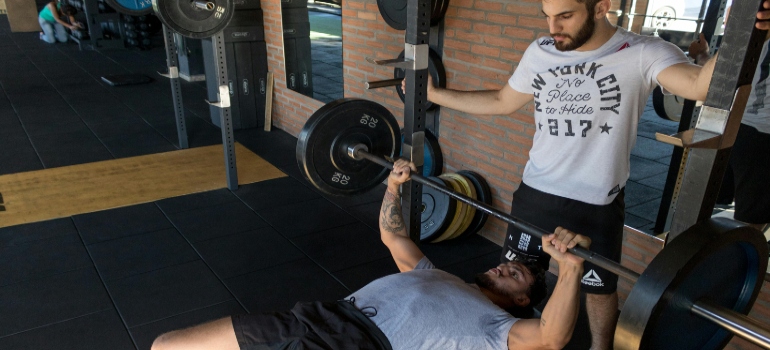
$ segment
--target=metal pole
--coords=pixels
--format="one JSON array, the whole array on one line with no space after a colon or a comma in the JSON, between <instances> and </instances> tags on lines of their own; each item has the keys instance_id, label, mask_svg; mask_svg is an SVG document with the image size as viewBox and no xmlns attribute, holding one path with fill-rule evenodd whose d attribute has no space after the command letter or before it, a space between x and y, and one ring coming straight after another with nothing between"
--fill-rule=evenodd
<instances>
[{"instance_id":1,"label":"metal pole","mask_svg":"<svg viewBox=\"0 0 770 350\"><path fill-rule=\"evenodd\" d=\"M163 75L170 78L171 90L177 128L179 147L182 149L188 149L188 138L184 113L183 101L181 94L181 88L179 80L178 63L178 52L176 43L173 32L164 25L162 25L166 52L167 57L168 75Z\"/></svg>"},{"instance_id":2,"label":"metal pole","mask_svg":"<svg viewBox=\"0 0 770 350\"><path fill-rule=\"evenodd\" d=\"M217 84L219 88L219 102L213 104L220 108L220 125L225 161L227 184L228 189L235 190L238 188L238 182L232 120L230 105L230 91L228 86L227 71L227 67L225 59L225 51L224 47L225 43L223 33L219 32L211 38L214 55L215 67L217 74Z\"/></svg>"},{"instance_id":3,"label":"metal pole","mask_svg":"<svg viewBox=\"0 0 770 350\"><path fill-rule=\"evenodd\" d=\"M742 314L706 301L699 301L694 303L691 309L693 313L710 321L753 343L766 349L770 349L770 330L763 328L762 324Z\"/></svg>"}]
</instances>

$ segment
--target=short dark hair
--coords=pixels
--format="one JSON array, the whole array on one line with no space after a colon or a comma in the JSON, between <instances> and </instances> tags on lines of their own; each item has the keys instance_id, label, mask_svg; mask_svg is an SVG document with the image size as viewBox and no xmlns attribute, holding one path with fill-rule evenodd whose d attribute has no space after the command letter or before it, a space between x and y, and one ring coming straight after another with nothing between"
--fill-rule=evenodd
<instances>
[{"instance_id":1,"label":"short dark hair","mask_svg":"<svg viewBox=\"0 0 770 350\"><path fill-rule=\"evenodd\" d=\"M579 3L584 3L589 13L591 13L594 11L597 4L600 0L575 0Z\"/></svg>"},{"instance_id":2,"label":"short dark hair","mask_svg":"<svg viewBox=\"0 0 770 350\"><path fill-rule=\"evenodd\" d=\"M61 6L61 12L66 15L71 16L73 16L77 14L77 9L73 6L69 4L65 4Z\"/></svg>"},{"instance_id":3,"label":"short dark hair","mask_svg":"<svg viewBox=\"0 0 770 350\"><path fill-rule=\"evenodd\" d=\"M527 295L530 299L530 305L533 306L538 305L547 295L547 286L545 280L545 276L546 270L539 265L536 261L524 261L521 263L526 266L532 275L534 280L527 292Z\"/></svg>"},{"instance_id":4,"label":"short dark hair","mask_svg":"<svg viewBox=\"0 0 770 350\"><path fill-rule=\"evenodd\" d=\"M540 304L544 300L548 293L548 289L545 280L546 270L539 265L536 261L532 261L516 257L514 260L523 264L529 271L533 277L534 280L525 294L530 298L530 303L525 307L515 306L507 308L506 311L518 318L534 318L534 307Z\"/></svg>"}]
</instances>

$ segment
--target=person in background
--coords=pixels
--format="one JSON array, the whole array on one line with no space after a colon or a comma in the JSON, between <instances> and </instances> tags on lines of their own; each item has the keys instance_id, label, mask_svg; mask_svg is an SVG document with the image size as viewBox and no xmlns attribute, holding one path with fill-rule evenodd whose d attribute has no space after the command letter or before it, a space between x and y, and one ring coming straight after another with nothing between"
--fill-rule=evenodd
<instances>
[{"instance_id":1,"label":"person in background","mask_svg":"<svg viewBox=\"0 0 770 350\"><path fill-rule=\"evenodd\" d=\"M81 24L75 21L74 16L78 11L72 6L67 4L63 5L56 1L51 1L41 10L38 17L39 23L43 31L39 33L40 39L48 43L67 42L68 36L66 29L75 30L82 28Z\"/></svg>"},{"instance_id":2,"label":"person in background","mask_svg":"<svg viewBox=\"0 0 770 350\"><path fill-rule=\"evenodd\" d=\"M729 164L725 178L731 178L733 188L724 188L731 183L724 184L720 194L732 192L735 205L734 218L751 225L761 231L766 230L770 221L770 187L767 183L767 175L770 171L770 93L768 89L770 84L770 55L768 51L768 41L764 42L752 83L752 88L730 156ZM695 60L696 64L702 64L710 59L708 42L702 32L697 40L692 42L687 53ZM724 15L726 19L729 13L729 7Z\"/></svg>"}]
</instances>

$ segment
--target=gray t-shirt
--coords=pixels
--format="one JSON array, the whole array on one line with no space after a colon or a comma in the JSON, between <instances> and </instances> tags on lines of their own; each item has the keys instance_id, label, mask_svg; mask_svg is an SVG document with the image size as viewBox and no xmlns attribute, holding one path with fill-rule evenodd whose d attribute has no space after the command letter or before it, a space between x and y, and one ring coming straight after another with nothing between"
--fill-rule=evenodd
<instances>
[{"instance_id":1,"label":"gray t-shirt","mask_svg":"<svg viewBox=\"0 0 770 350\"><path fill-rule=\"evenodd\" d=\"M770 55L768 51L768 41L765 41L761 54L759 63L757 66L753 80L753 89L749 97L745 111L742 119L742 123L753 127L761 132L770 134L770 78Z\"/></svg>"},{"instance_id":2,"label":"gray t-shirt","mask_svg":"<svg viewBox=\"0 0 770 350\"><path fill-rule=\"evenodd\" d=\"M423 258L412 271L391 275L375 280L349 296L355 298L355 306L365 312L376 310L376 315L369 317L388 338L394 350L477 349L507 349L508 332L517 319L490 301L475 284L468 284L456 276L437 269L427 258Z\"/></svg>"},{"instance_id":3,"label":"gray t-shirt","mask_svg":"<svg viewBox=\"0 0 770 350\"><path fill-rule=\"evenodd\" d=\"M637 125L650 93L658 83L657 76L665 69L675 64L689 62L683 52L672 44L655 37L640 36L618 27L615 34L602 47L589 51L557 51L552 38L544 37L533 42L526 51L519 65L509 80L509 84L514 90L534 96L535 108L534 116L536 128L533 143L523 175L523 182L540 191L596 205L604 205L612 202L629 177L630 153L636 140Z\"/></svg>"}]
</instances>

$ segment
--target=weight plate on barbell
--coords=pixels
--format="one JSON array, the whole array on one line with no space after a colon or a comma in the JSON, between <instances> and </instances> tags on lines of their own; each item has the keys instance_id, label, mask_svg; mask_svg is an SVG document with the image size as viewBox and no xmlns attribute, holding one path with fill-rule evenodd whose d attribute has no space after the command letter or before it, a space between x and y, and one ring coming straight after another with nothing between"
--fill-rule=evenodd
<instances>
[{"instance_id":1,"label":"weight plate on barbell","mask_svg":"<svg viewBox=\"0 0 770 350\"><path fill-rule=\"evenodd\" d=\"M369 160L355 160L347 155L347 148L356 144L363 144L368 148L368 152L375 155L396 158L400 153L399 126L394 116L384 107L378 103L361 99L347 98L333 101L321 107L310 117L299 134L296 153L299 168L306 178L317 188L325 193L333 195L352 195L369 191L385 180L391 171Z\"/></svg>"},{"instance_id":2,"label":"weight plate on barbell","mask_svg":"<svg viewBox=\"0 0 770 350\"><path fill-rule=\"evenodd\" d=\"M675 238L653 259L636 282L624 305L616 328L614 349L722 349L732 337L732 333L690 311L694 303L700 300L707 300L716 305L744 314L750 310L762 286L767 267L768 248L763 235L757 230L726 218L715 218L696 224Z\"/></svg>"},{"instance_id":3,"label":"weight plate on barbell","mask_svg":"<svg viewBox=\"0 0 770 350\"><path fill-rule=\"evenodd\" d=\"M158 18L170 29L186 37L197 39L208 38L222 31L229 23L234 13L233 0L202 0L198 1L180 0L152 0L152 6ZM204 9L197 7L196 3L204 7Z\"/></svg>"},{"instance_id":4,"label":"weight plate on barbell","mask_svg":"<svg viewBox=\"0 0 770 350\"><path fill-rule=\"evenodd\" d=\"M450 219L454 215L456 207L456 202L447 195L429 186L423 186L422 193L421 223L420 240L422 242L433 240L445 230ZM435 177L429 177L429 179L441 185L441 187L446 188L446 184L442 179Z\"/></svg>"},{"instance_id":5,"label":"weight plate on barbell","mask_svg":"<svg viewBox=\"0 0 770 350\"><path fill-rule=\"evenodd\" d=\"M146 0L106 0L110 7L116 10L117 12L129 15L136 16L147 15L153 13L152 1Z\"/></svg>"},{"instance_id":6,"label":"weight plate on barbell","mask_svg":"<svg viewBox=\"0 0 770 350\"><path fill-rule=\"evenodd\" d=\"M457 173L464 176L474 185L478 198L478 200L489 205L492 205L492 197L491 190L488 184L480 174L467 170L462 170ZM470 226L466 231L462 233L460 237L468 236L477 232L483 227L487 220L488 216L487 214L480 210L477 209Z\"/></svg>"},{"instance_id":7,"label":"weight plate on barbell","mask_svg":"<svg viewBox=\"0 0 770 350\"><path fill-rule=\"evenodd\" d=\"M429 51L429 63L428 70L433 80L434 85L442 88L446 87L446 72L442 62L442 60L438 53L431 48ZM404 78L405 74L404 69L398 68L394 68L394 78L399 79ZM401 87L401 84L394 86L401 100L405 102L405 94ZM425 107L427 111L433 110L439 106L431 102L426 99ZM405 54L403 50L398 57L403 59Z\"/></svg>"}]
</instances>

